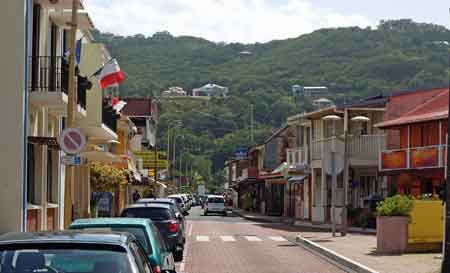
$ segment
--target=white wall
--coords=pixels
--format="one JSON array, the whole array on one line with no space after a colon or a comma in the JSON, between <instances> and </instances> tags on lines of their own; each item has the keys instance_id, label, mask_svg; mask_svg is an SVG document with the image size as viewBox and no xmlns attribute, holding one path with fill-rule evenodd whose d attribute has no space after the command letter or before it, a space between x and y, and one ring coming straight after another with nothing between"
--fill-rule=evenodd
<instances>
[{"instance_id":1,"label":"white wall","mask_svg":"<svg viewBox=\"0 0 450 273\"><path fill-rule=\"evenodd\" d=\"M17 0L12 1L2 1L2 7L0 10L0 32L4 38L1 45L0 56L3 65L0 66L0 80L2 84L0 88L3 103L0 109L0 114L3 118L0 141L0 147L1 151L0 160L0 172L2 176L0 180L0 220L0 233L11 231L19 231L24 229L24 221L25 217L23 201L24 172L25 168L24 159L25 148L26 126L25 118L26 112L26 101L27 91L25 74L26 44L25 34L27 33L27 28L26 24L27 12L25 1Z\"/></svg>"}]
</instances>

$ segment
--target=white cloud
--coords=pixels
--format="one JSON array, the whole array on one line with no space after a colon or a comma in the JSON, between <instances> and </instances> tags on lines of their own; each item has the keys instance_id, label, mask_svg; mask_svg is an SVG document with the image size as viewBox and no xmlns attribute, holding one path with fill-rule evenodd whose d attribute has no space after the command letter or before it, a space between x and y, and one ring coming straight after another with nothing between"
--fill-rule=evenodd
<instances>
[{"instance_id":1,"label":"white cloud","mask_svg":"<svg viewBox=\"0 0 450 273\"><path fill-rule=\"evenodd\" d=\"M364 27L372 24L367 17L359 15L343 15L330 10L314 6L311 0L283 0L281 4L278 0L87 0L86 5L92 17L96 26L101 30L123 35L132 35L140 33L148 36L158 31L166 30L175 35L189 35L201 37L214 41L239 42L264 42L275 39L294 37L325 27L358 26Z\"/></svg>"}]
</instances>

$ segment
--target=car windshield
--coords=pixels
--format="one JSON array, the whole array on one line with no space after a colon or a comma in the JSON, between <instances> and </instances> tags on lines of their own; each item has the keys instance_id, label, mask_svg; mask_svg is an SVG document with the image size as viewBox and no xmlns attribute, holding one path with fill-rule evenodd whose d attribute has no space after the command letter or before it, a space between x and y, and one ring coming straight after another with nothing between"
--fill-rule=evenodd
<instances>
[{"instance_id":1,"label":"car windshield","mask_svg":"<svg viewBox=\"0 0 450 273\"><path fill-rule=\"evenodd\" d=\"M95 226L91 226L93 227L87 227L82 229L85 230L95 230L93 231L100 230L108 231L123 232L127 232L135 236L138 241L142 246L146 252L147 256L152 254L152 249L151 244L148 240L145 229L142 227L109 227Z\"/></svg>"},{"instance_id":2,"label":"car windshield","mask_svg":"<svg viewBox=\"0 0 450 273\"><path fill-rule=\"evenodd\" d=\"M208 198L208 203L224 203L224 199L219 197L211 197L213 198Z\"/></svg>"},{"instance_id":3,"label":"car windshield","mask_svg":"<svg viewBox=\"0 0 450 273\"><path fill-rule=\"evenodd\" d=\"M172 218L172 214L169 212L171 212L169 208L149 207L144 207L140 208L129 208L124 211L121 216L123 217L144 218L148 218L154 221L159 221L168 220Z\"/></svg>"},{"instance_id":4,"label":"car windshield","mask_svg":"<svg viewBox=\"0 0 450 273\"><path fill-rule=\"evenodd\" d=\"M80 246L77 247L60 245L54 247L47 245L40 245L35 247L28 245L23 248L10 249L4 250L0 249L0 273L25 273L29 272L50 273L123 273L134 272L131 265L125 249L121 247L113 247L100 245L94 248L92 245L87 248Z\"/></svg>"}]
</instances>

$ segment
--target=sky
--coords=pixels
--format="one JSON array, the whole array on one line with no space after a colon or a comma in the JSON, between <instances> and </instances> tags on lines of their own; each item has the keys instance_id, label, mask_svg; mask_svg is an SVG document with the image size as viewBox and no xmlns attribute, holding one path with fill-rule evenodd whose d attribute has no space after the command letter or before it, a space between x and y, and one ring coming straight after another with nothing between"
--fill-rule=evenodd
<instances>
[{"instance_id":1,"label":"sky","mask_svg":"<svg viewBox=\"0 0 450 273\"><path fill-rule=\"evenodd\" d=\"M85 5L91 16L96 27L102 31L125 36L139 34L149 36L159 31L168 31L176 36L185 35L201 37L216 42L241 42L245 43L266 42L270 40L292 38L324 27L367 26L376 27L380 20L389 19L412 18L414 21L439 24L450 28L450 0L308 0L85 0Z\"/></svg>"}]
</instances>

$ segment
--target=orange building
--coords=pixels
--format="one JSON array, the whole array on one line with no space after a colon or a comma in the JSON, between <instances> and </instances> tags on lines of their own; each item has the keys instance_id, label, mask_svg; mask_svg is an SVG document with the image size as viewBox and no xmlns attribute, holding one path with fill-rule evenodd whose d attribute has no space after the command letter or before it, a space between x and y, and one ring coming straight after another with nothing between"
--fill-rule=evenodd
<instances>
[{"instance_id":1,"label":"orange building","mask_svg":"<svg viewBox=\"0 0 450 273\"><path fill-rule=\"evenodd\" d=\"M446 163L446 141L448 112L449 92L448 88L419 91L393 96L388 103L387 110L387 116L391 116L375 126L388 131L387 149L380 152L379 163L380 172L387 176L393 189L399 193L417 196L424 194L438 194L445 177L444 171ZM399 105L409 105L409 109L399 115ZM393 111L398 113L392 115Z\"/></svg>"}]
</instances>

